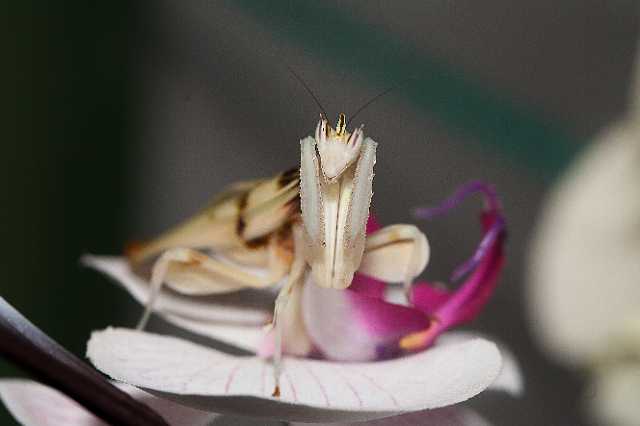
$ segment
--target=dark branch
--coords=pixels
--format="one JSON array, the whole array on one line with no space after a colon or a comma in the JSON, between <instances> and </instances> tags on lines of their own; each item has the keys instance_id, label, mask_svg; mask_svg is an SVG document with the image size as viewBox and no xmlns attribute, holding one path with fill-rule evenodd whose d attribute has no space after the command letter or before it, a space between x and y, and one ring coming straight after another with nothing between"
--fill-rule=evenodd
<instances>
[{"instance_id":1,"label":"dark branch","mask_svg":"<svg viewBox=\"0 0 640 426\"><path fill-rule=\"evenodd\" d=\"M108 382L102 375L62 347L31 323L0 296L0 354L20 367L43 383L53 387L66 394L97 416L113 425L168 426L166 422L155 412Z\"/></svg>"}]
</instances>

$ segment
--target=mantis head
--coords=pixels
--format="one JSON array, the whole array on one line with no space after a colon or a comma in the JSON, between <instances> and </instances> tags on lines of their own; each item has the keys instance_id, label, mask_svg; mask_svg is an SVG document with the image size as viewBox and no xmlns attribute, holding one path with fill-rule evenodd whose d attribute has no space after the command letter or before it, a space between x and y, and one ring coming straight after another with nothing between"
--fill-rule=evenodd
<instances>
[{"instance_id":1,"label":"mantis head","mask_svg":"<svg viewBox=\"0 0 640 426\"><path fill-rule=\"evenodd\" d=\"M322 173L325 179L330 182L335 182L346 169L358 158L363 140L363 133L362 128L357 128L351 133L347 131L345 114L340 113L335 129L328 124L326 118L322 117L316 128L315 136L318 152L320 156Z\"/></svg>"}]
</instances>

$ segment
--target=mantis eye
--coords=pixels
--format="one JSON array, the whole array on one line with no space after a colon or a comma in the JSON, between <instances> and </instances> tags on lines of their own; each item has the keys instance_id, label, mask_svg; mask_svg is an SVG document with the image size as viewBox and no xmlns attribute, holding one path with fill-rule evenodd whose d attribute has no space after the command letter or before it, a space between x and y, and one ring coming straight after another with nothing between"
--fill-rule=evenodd
<instances>
[{"instance_id":1,"label":"mantis eye","mask_svg":"<svg viewBox=\"0 0 640 426\"><path fill-rule=\"evenodd\" d=\"M333 182L358 158L363 139L363 132L361 128L356 129L352 134L346 131L346 120L344 114L340 114L335 130L330 127L324 118L319 121L316 131L316 139L318 151L321 161L321 168L326 181Z\"/></svg>"}]
</instances>

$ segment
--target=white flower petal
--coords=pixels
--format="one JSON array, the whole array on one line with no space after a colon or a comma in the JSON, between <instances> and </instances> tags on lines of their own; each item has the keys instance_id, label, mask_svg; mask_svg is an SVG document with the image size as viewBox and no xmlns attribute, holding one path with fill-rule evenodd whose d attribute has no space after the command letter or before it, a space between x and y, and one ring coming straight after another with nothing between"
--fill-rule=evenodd
<instances>
[{"instance_id":1,"label":"white flower petal","mask_svg":"<svg viewBox=\"0 0 640 426\"><path fill-rule=\"evenodd\" d=\"M483 418L476 412L468 408L458 406L454 406L411 413L379 419L364 422L350 423L314 423L315 426L412 426L421 425L444 426L490 426L490 423ZM303 423L293 422L290 426L300 426L309 425L309 423Z\"/></svg>"},{"instance_id":2,"label":"white flower petal","mask_svg":"<svg viewBox=\"0 0 640 426\"><path fill-rule=\"evenodd\" d=\"M388 416L399 413L442 407L463 401L479 393L496 380L502 364L499 351L493 343L482 339L472 339L461 343L440 345L418 354L390 361L367 363L335 363L313 360L285 358L280 398L270 397L274 386L271 363L254 356L241 357L228 355L184 340L130 330L110 328L93 333L88 345L87 355L96 367L113 378L145 389L192 407L218 412L276 418L297 421L346 421L363 420Z\"/></svg>"},{"instance_id":3,"label":"white flower petal","mask_svg":"<svg viewBox=\"0 0 640 426\"><path fill-rule=\"evenodd\" d=\"M502 367L499 375L487 390L502 391L506 392L513 396L522 396L524 392L524 377L518 362L510 350L503 345L497 344L499 350L502 358ZM482 335L478 335L470 332L459 331L448 332L439 337L438 344L460 343L475 338L483 337Z\"/></svg>"},{"instance_id":4,"label":"white flower petal","mask_svg":"<svg viewBox=\"0 0 640 426\"><path fill-rule=\"evenodd\" d=\"M640 286L637 281L640 274L640 240L637 232L640 221L640 135L629 122L610 129L579 158L552 193L544 210L531 251L529 290L528 298L531 304L532 324L542 343L552 354L569 363L585 363L604 347L608 336L616 331L617 325L640 306Z\"/></svg>"},{"instance_id":5,"label":"white flower petal","mask_svg":"<svg viewBox=\"0 0 640 426\"><path fill-rule=\"evenodd\" d=\"M73 400L56 390L47 386L30 380L18 379L0 379L0 397L16 420L25 426L58 426L62 425L85 426L108 426L105 422L95 416ZM208 424L218 415L183 406L154 396L139 389L125 384L116 385L137 400L147 405L159 414L172 426L203 426Z\"/></svg>"},{"instance_id":6,"label":"white flower petal","mask_svg":"<svg viewBox=\"0 0 640 426\"><path fill-rule=\"evenodd\" d=\"M73 400L54 389L32 381L19 379L1 379L0 384L0 397L9 411L19 423L25 426L49 426L68 425L91 426L108 426L107 424L93 415Z\"/></svg>"},{"instance_id":7,"label":"white flower petal","mask_svg":"<svg viewBox=\"0 0 640 426\"><path fill-rule=\"evenodd\" d=\"M260 325L266 324L270 319L271 304L274 298L270 292L260 292L263 297L259 298L257 292L243 291L227 295L206 296L192 297L178 294L166 289L159 295L153 310L163 315L170 314L171 317L181 317L186 319L182 325L189 330L188 325L199 322L215 322ZM106 274L127 290L135 300L144 305L148 299L150 286L147 282L133 273L125 259L121 257L85 255L81 260L83 264ZM207 335L200 326L197 330L189 329L193 332ZM254 301L258 299L262 299L252 306L243 306L249 301ZM247 293L251 293L251 297L247 297Z\"/></svg>"}]
</instances>

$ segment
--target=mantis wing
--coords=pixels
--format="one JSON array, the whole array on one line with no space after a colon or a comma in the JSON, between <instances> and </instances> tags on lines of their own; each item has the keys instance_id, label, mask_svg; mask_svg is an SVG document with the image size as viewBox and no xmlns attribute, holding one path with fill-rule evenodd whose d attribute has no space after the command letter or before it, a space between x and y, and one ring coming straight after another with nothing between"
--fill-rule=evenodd
<instances>
[{"instance_id":1,"label":"mantis wing","mask_svg":"<svg viewBox=\"0 0 640 426\"><path fill-rule=\"evenodd\" d=\"M286 171L272 178L232 184L207 207L193 217L151 240L140 244L133 244L126 252L132 266L137 267L153 259L166 250L177 247L204 248L217 252L247 248L251 249L266 246L269 236L299 215L299 172L297 168Z\"/></svg>"}]
</instances>

